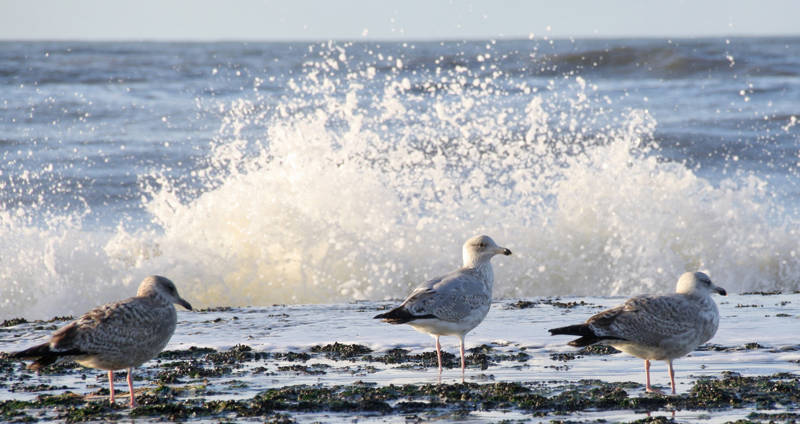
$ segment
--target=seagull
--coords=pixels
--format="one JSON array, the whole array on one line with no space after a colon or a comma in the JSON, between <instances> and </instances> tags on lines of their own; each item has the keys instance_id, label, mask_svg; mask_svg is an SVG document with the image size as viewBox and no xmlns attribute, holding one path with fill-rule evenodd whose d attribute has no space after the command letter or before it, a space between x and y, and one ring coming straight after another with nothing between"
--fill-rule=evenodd
<instances>
[{"instance_id":1,"label":"seagull","mask_svg":"<svg viewBox=\"0 0 800 424\"><path fill-rule=\"evenodd\" d=\"M663 360L667 362L671 384L672 394L676 394L673 365L674 359L684 356L712 338L718 329L719 315L717 307L711 296L712 292L725 296L727 292L723 288L716 286L707 275L701 272L686 272L678 280L675 294L660 296L644 295L631 298L622 305L601 312L591 317L585 323L548 330L553 335L576 335L581 337L568 343L570 346L583 347L597 343L608 344L620 350L645 360L646 392L661 393L650 386L650 360Z\"/></svg>"},{"instance_id":2,"label":"seagull","mask_svg":"<svg viewBox=\"0 0 800 424\"><path fill-rule=\"evenodd\" d=\"M494 277L490 259L497 254L512 255L511 250L499 246L487 235L480 235L471 238L464 243L462 249L463 265L460 269L429 281L417 287L405 300L401 305L387 312L373 317L392 324L408 324L418 331L432 335L435 339L439 373L442 373L442 364L440 335L458 336L460 341L461 365L462 377L465 369L464 335L482 322L490 308Z\"/></svg>"},{"instance_id":3,"label":"seagull","mask_svg":"<svg viewBox=\"0 0 800 424\"><path fill-rule=\"evenodd\" d=\"M131 370L156 356L168 343L176 327L177 315L173 302L191 310L191 305L179 296L173 282L163 276L148 276L141 282L136 296L98 307L54 332L48 342L11 354L12 358L36 360L27 367L33 371L57 362L73 360L84 366L108 371L110 403L114 404L113 370L127 368L127 381L130 393L130 408L135 406Z\"/></svg>"}]
</instances>

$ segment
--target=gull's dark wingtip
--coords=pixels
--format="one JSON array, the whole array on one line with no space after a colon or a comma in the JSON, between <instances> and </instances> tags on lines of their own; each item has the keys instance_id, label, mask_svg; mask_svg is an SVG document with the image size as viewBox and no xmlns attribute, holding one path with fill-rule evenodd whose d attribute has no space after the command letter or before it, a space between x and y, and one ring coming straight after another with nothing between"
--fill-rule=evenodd
<instances>
[{"instance_id":1,"label":"gull's dark wingtip","mask_svg":"<svg viewBox=\"0 0 800 424\"><path fill-rule=\"evenodd\" d=\"M379 314L373 317L373 319L381 319L386 322L392 324L403 324L418 319L422 319L437 318L431 314L419 316L420 315L414 315L409 311L403 307L399 306L385 313Z\"/></svg>"}]
</instances>

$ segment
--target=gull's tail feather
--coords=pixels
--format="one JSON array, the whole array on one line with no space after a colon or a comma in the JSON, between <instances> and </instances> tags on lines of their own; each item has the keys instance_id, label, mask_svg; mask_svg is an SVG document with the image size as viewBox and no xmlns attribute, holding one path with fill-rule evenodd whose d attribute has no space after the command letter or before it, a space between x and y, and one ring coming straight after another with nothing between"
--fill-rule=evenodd
<instances>
[{"instance_id":1,"label":"gull's tail feather","mask_svg":"<svg viewBox=\"0 0 800 424\"><path fill-rule=\"evenodd\" d=\"M615 338L597 335L587 324L578 324L547 330L553 335L572 335L583 336L579 338L571 341L567 344L576 347L584 347L606 340Z\"/></svg>"},{"instance_id":2,"label":"gull's tail feather","mask_svg":"<svg viewBox=\"0 0 800 424\"><path fill-rule=\"evenodd\" d=\"M85 353L73 350L65 351L55 351L51 349L49 343L44 343L21 351L13 353L8 356L10 358L28 360L35 360L27 368L35 371L69 357L78 356Z\"/></svg>"},{"instance_id":3,"label":"gull's tail feather","mask_svg":"<svg viewBox=\"0 0 800 424\"><path fill-rule=\"evenodd\" d=\"M374 316L373 319L381 319L385 322L393 324L401 324L409 322L418 319L436 318L433 314L423 315L414 315L409 311L402 306L393 309L388 312Z\"/></svg>"},{"instance_id":4,"label":"gull's tail feather","mask_svg":"<svg viewBox=\"0 0 800 424\"><path fill-rule=\"evenodd\" d=\"M594 332L591 329L587 324L578 324L547 330L553 335L568 335L591 336L595 336Z\"/></svg>"}]
</instances>

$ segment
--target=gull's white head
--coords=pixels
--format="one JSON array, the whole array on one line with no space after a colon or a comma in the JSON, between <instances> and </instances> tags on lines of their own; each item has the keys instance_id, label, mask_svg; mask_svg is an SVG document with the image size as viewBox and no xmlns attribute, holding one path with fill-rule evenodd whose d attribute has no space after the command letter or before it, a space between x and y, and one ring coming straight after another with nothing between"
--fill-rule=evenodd
<instances>
[{"instance_id":1,"label":"gull's white head","mask_svg":"<svg viewBox=\"0 0 800 424\"><path fill-rule=\"evenodd\" d=\"M687 272L682 274L677 283L676 292L683 294L691 294L710 295L713 291L724 296L727 295L726 290L718 286L716 286L706 274L701 272Z\"/></svg>"},{"instance_id":2,"label":"gull's white head","mask_svg":"<svg viewBox=\"0 0 800 424\"><path fill-rule=\"evenodd\" d=\"M148 296L157 296L171 303L178 304L189 310L192 310L192 306L178 295L177 290L173 282L167 278L157 275L153 275L145 278L140 285L137 292L137 296L143 297Z\"/></svg>"},{"instance_id":3,"label":"gull's white head","mask_svg":"<svg viewBox=\"0 0 800 424\"><path fill-rule=\"evenodd\" d=\"M483 262L487 262L496 254L511 255L512 253L509 249L499 246L488 236L484 235L480 235L471 238L465 242L462 248L462 251L464 266L473 266Z\"/></svg>"}]
</instances>

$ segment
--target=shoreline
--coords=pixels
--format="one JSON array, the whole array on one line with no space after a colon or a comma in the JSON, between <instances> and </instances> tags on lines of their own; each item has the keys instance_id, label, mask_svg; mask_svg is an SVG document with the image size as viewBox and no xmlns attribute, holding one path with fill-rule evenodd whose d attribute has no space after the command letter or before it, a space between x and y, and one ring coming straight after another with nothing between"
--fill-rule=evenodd
<instances>
[{"instance_id":1,"label":"shoreline","mask_svg":"<svg viewBox=\"0 0 800 424\"><path fill-rule=\"evenodd\" d=\"M618 303L620 299L599 297L506 299L495 302L487 320L470 335L465 379L462 383L457 353L448 339L443 346L444 373L437 379L436 358L430 338L409 328L388 326L370 318L387 302L323 305L279 305L255 308L219 308L180 314L178 328L166 351L132 372L139 406L131 411L123 401L108 406L107 374L69 362L49 366L36 375L0 352L0 422L84 422L130 419L152 422L175 420L197 422L423 422L431 420L469 422L792 422L800 419L800 345L795 338L800 311L800 294L735 294L720 303L721 328L713 340L676 362L677 396L645 393L641 360L602 345L577 350L542 330L557 323L584 319L601 308ZM0 328L0 351L6 353L42 340L71 317L57 317L48 321L6 320ZM669 390L663 363L654 363L654 386ZM124 389L125 372L117 372L118 389ZM126 390L117 390L117 399L125 399Z\"/></svg>"},{"instance_id":2,"label":"shoreline","mask_svg":"<svg viewBox=\"0 0 800 424\"><path fill-rule=\"evenodd\" d=\"M800 414L795 405L800 404L800 374L787 372L761 376L743 376L734 372L724 372L719 377L700 377L688 391L677 395L644 394L643 384L632 382L607 382L597 379L538 382L469 381L461 383L380 384L360 381L356 376L351 384L310 384L288 385L264 390L255 395L236 399L212 399L218 392L246 386L244 382L230 378L236 369L250 367L249 372L269 377L269 372L256 364L266 361L279 361L291 364L277 367L282 372L323 376L333 368L349 368L354 374L373 363L394 364L403 367L429 369L436 366L433 351L415 355L402 348L376 353L364 345L336 343L312 347L309 352L258 352L244 344L225 351L203 348L163 351L148 367L148 372L134 371L136 381L155 373L149 385L136 391L138 407L129 410L123 401L111 406L107 403L108 391L104 386L103 373L85 369L73 363L58 364L44 368L40 375L56 380L64 375L86 380L86 375L97 374L96 389L81 396L63 385L23 385L32 373L23 369L20 363L0 356L0 371L3 385L12 382L11 391L36 396L30 400L7 399L0 402L0 419L11 422L34 422L56 420L70 422L133 418L151 421L216 421L257 419L272 422L306 422L322 414L335 422L356 419L371 421L450 419L464 418L476 413L499 418L512 414L515 421L558 421L564 417L592 414L614 416L685 413L715 415L740 415L749 422L799 420ZM530 357L523 352L513 355L495 351L490 346L482 345L468 350L468 375L505 361L525 361ZM556 360L567 363L589 355L617 355L612 349L596 346L570 355L553 355ZM444 364L448 377L458 373L456 355L446 354ZM708 350L758 349L762 346L726 347L707 345ZM628 422L661 422L675 417L663 417ZM127 392L118 390L117 397L124 399ZM313 359L323 360L334 365L321 365Z\"/></svg>"}]
</instances>

